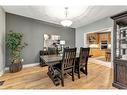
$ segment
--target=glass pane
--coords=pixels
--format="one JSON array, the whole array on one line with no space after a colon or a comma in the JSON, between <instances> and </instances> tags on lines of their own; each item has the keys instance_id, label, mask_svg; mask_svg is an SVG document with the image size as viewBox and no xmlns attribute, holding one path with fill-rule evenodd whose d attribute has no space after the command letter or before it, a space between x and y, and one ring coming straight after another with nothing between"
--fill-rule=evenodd
<instances>
[{"instance_id":1,"label":"glass pane","mask_svg":"<svg viewBox=\"0 0 127 95\"><path fill-rule=\"evenodd\" d=\"M119 37L120 39L119 32L119 26L117 26L116 39L117 39L116 46L116 56L118 59L120 55L119 46Z\"/></svg>"},{"instance_id":2,"label":"glass pane","mask_svg":"<svg viewBox=\"0 0 127 95\"><path fill-rule=\"evenodd\" d=\"M116 56L118 59L122 59L127 60L127 27L118 28L120 27L118 25L117 32L117 37L116 35L117 40L116 47Z\"/></svg>"}]
</instances>

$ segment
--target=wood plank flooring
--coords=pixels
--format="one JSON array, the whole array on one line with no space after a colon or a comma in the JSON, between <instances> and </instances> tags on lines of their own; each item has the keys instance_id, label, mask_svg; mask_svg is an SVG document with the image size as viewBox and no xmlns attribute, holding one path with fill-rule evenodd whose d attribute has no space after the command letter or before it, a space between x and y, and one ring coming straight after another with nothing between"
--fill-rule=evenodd
<instances>
[{"instance_id":1,"label":"wood plank flooring","mask_svg":"<svg viewBox=\"0 0 127 95\"><path fill-rule=\"evenodd\" d=\"M114 87L112 87L112 79L113 81L112 74L112 69L98 64L89 63L88 66L88 76L81 74L81 78L79 80L76 74L75 75L75 80L74 82L72 81L70 76L69 75L65 76L65 86L63 87L60 86L62 85L56 86L55 86L49 78L47 74L47 67L43 67L37 66L25 68L21 71L16 73L7 73L0 77L0 80L5 80L4 84L1 87L0 85L0 89L114 89Z\"/></svg>"}]
</instances>

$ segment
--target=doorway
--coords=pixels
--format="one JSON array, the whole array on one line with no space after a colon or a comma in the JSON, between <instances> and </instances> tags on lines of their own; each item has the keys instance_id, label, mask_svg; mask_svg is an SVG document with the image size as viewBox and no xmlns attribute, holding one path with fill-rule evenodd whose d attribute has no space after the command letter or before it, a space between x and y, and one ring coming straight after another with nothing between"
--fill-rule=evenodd
<instances>
[{"instance_id":1,"label":"doorway","mask_svg":"<svg viewBox=\"0 0 127 95\"><path fill-rule=\"evenodd\" d=\"M103 29L96 31L84 33L84 46L86 46L90 47L90 53L91 57L89 58L89 62L91 63L95 63L107 66L108 67L112 67L112 28L106 28L108 29Z\"/></svg>"}]
</instances>

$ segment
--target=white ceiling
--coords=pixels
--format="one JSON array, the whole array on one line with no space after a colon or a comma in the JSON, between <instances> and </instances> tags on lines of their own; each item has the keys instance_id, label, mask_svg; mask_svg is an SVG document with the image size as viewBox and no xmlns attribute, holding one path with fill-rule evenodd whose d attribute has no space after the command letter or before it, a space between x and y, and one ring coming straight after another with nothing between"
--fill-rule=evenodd
<instances>
[{"instance_id":1,"label":"white ceiling","mask_svg":"<svg viewBox=\"0 0 127 95\"><path fill-rule=\"evenodd\" d=\"M70 6L68 10L68 19L69 19L73 21L73 24L70 26L74 28L80 27L84 25L86 25L96 21L102 19L106 17L109 17L118 13L125 11L127 11L127 6L86 6L74 7ZM60 24L60 21L64 19L65 15L65 12L64 7L57 7L41 6L3 6L3 7L6 12L15 14L23 16L32 18L48 22L56 24Z\"/></svg>"}]
</instances>

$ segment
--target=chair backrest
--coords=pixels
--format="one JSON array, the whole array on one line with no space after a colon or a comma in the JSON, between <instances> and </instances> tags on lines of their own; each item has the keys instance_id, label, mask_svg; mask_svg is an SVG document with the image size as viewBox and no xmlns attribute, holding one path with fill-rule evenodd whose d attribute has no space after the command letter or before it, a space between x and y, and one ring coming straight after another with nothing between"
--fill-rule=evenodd
<instances>
[{"instance_id":1,"label":"chair backrest","mask_svg":"<svg viewBox=\"0 0 127 95\"><path fill-rule=\"evenodd\" d=\"M54 48L48 48L48 50L41 50L40 52L40 56L47 55L51 55L58 54L58 50Z\"/></svg>"},{"instance_id":2,"label":"chair backrest","mask_svg":"<svg viewBox=\"0 0 127 95\"><path fill-rule=\"evenodd\" d=\"M70 47L66 47L64 48L68 48Z\"/></svg>"},{"instance_id":3,"label":"chair backrest","mask_svg":"<svg viewBox=\"0 0 127 95\"><path fill-rule=\"evenodd\" d=\"M48 55L52 55L57 54L57 49L55 48L48 47Z\"/></svg>"},{"instance_id":4,"label":"chair backrest","mask_svg":"<svg viewBox=\"0 0 127 95\"><path fill-rule=\"evenodd\" d=\"M70 68L74 67L76 56L76 48L64 48L63 56L62 63L62 70L70 69Z\"/></svg>"},{"instance_id":5,"label":"chair backrest","mask_svg":"<svg viewBox=\"0 0 127 95\"><path fill-rule=\"evenodd\" d=\"M40 50L40 56L48 55L48 51Z\"/></svg>"},{"instance_id":6,"label":"chair backrest","mask_svg":"<svg viewBox=\"0 0 127 95\"><path fill-rule=\"evenodd\" d=\"M80 53L79 58L80 56L79 61L79 65L83 65L87 64L88 61L90 48L85 48L81 47L80 49Z\"/></svg>"}]
</instances>

